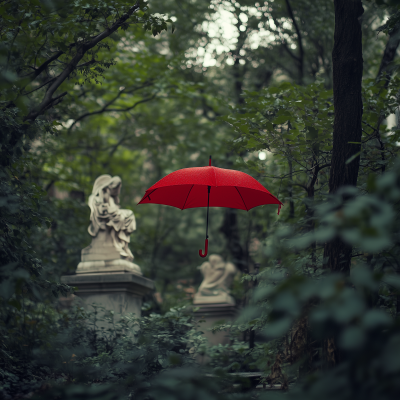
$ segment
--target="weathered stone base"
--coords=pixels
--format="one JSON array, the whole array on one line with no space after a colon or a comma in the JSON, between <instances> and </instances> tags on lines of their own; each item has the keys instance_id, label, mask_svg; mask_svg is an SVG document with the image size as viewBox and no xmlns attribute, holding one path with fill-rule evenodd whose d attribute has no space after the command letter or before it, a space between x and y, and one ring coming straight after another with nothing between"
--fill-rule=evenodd
<instances>
[{"instance_id":1,"label":"weathered stone base","mask_svg":"<svg viewBox=\"0 0 400 400\"><path fill-rule=\"evenodd\" d=\"M107 228L106 230L100 230L95 238L92 238L92 243L81 251L81 259L83 263L87 262L91 262L106 261L104 262L114 261L120 259L123 261L129 262L133 260L133 255L128 256L126 252L126 257L121 255L120 250L116 248L112 238L111 232L111 228Z\"/></svg>"},{"instance_id":2,"label":"weathered stone base","mask_svg":"<svg viewBox=\"0 0 400 400\"><path fill-rule=\"evenodd\" d=\"M221 292L220 294L211 296L204 296L197 292L194 296L193 303L195 305L201 305L216 304L214 305L220 304L224 305L228 304L231 305L235 305L235 301L232 296L225 292Z\"/></svg>"},{"instance_id":3,"label":"weathered stone base","mask_svg":"<svg viewBox=\"0 0 400 400\"><path fill-rule=\"evenodd\" d=\"M115 315L122 315L128 313L135 313L136 317L141 317L142 297L145 295L152 292L154 288L154 282L136 273L111 273L97 273L83 274L83 273L61 277L61 282L77 288L75 294L83 301L84 307L89 311L94 310L90 305L93 303L103 306L106 310L114 311ZM101 322L98 327L102 327Z\"/></svg>"},{"instance_id":4,"label":"weathered stone base","mask_svg":"<svg viewBox=\"0 0 400 400\"><path fill-rule=\"evenodd\" d=\"M122 259L114 259L116 260L96 261L83 261L79 263L75 274L108 273L124 273L128 272L137 274L138 275L142 275L141 269L138 265L126 260Z\"/></svg>"},{"instance_id":5,"label":"weathered stone base","mask_svg":"<svg viewBox=\"0 0 400 400\"><path fill-rule=\"evenodd\" d=\"M217 325L231 323L235 318L237 314L237 307L233 304L222 304L224 303L214 304L195 304L192 306L200 309L194 312L196 322L201 320L205 320L205 322L199 324L199 329L204 332L204 335L207 339L210 345L227 344L229 343L229 337L228 332L222 331L214 333L210 330Z\"/></svg>"}]
</instances>

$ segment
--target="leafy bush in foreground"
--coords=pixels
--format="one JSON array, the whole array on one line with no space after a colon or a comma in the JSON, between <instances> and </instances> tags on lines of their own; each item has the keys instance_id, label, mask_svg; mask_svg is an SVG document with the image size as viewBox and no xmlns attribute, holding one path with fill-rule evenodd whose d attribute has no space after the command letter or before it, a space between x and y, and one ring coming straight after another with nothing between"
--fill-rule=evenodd
<instances>
[{"instance_id":1,"label":"leafy bush in foreground","mask_svg":"<svg viewBox=\"0 0 400 400\"><path fill-rule=\"evenodd\" d=\"M71 311L52 316L52 320L47 321L48 325L39 321L34 324L33 330L37 329L36 336L47 327L47 340L32 340L25 353L25 359L19 359L19 366L15 365L0 370L3 382L0 388L6 398L17 393L31 392L49 387L54 387L49 394L77 392L87 384L117 384L113 389L114 395L116 388L125 396L133 389L137 390L148 385L148 381L160 373L171 368L192 366L195 362L195 353L204 340L195 329L191 315L184 309L172 309L163 316L155 314L137 319L134 315L126 315L116 322L113 312L107 312L101 307L95 306L95 312L85 312L82 308L76 307ZM14 360L14 354L19 355L17 347L8 352L9 359ZM66 383L75 385L79 384L74 390L65 388ZM98 323L108 324L107 328L99 328ZM25 338L21 338L20 343L29 343ZM13 343L17 346L19 338L15 337ZM8 342L12 344L12 338L8 338ZM45 315L49 310L43 310Z\"/></svg>"}]
</instances>

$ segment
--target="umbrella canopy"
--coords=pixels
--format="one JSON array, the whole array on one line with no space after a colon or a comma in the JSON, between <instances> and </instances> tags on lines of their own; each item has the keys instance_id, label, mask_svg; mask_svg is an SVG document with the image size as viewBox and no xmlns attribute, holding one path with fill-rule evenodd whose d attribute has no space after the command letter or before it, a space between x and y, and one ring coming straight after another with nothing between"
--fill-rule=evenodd
<instances>
[{"instance_id":1,"label":"umbrella canopy","mask_svg":"<svg viewBox=\"0 0 400 400\"><path fill-rule=\"evenodd\" d=\"M283 204L262 185L256 180L247 174L239 171L224 169L210 166L208 167L199 167L182 169L171 173L146 190L145 194L138 204L145 204L149 203L173 206L182 210L192 208L207 207L208 201L208 186L210 186L209 207L222 207L240 209L248 211L255 207L266 204L274 204L281 205Z\"/></svg>"},{"instance_id":2,"label":"umbrella canopy","mask_svg":"<svg viewBox=\"0 0 400 400\"><path fill-rule=\"evenodd\" d=\"M239 171L220 168L211 166L211 156L210 162L208 167L197 167L178 170L169 174L165 177L146 190L145 194L138 204L146 204L150 203L167 205L178 208L182 210L192 208L207 207L207 224L206 247L206 254L199 253L202 258L207 254L208 240L208 207L220 207L240 209L248 211L253 208L261 205L270 204L278 204L278 216L282 204L283 203L274 196L262 185L248 174Z\"/></svg>"}]
</instances>

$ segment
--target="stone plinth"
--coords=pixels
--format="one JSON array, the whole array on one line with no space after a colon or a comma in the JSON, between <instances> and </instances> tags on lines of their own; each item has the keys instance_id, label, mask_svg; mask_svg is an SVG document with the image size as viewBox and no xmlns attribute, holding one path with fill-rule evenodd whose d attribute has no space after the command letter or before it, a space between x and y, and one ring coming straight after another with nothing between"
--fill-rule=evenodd
<instances>
[{"instance_id":1,"label":"stone plinth","mask_svg":"<svg viewBox=\"0 0 400 400\"><path fill-rule=\"evenodd\" d=\"M99 273L111 273L121 272L119 273L131 272L142 276L142 273L140 267L127 259L123 259L115 247L112 238L110 228L103 231L99 231L96 237L92 239L92 243L81 251L81 257L82 261L78 264L76 274Z\"/></svg>"},{"instance_id":2,"label":"stone plinth","mask_svg":"<svg viewBox=\"0 0 400 400\"><path fill-rule=\"evenodd\" d=\"M194 306L198 305L217 304L226 304L235 305L235 301L232 296L231 296L226 292L222 292L222 291L216 295L211 296L207 296L203 295L198 292L194 295L193 304Z\"/></svg>"},{"instance_id":3,"label":"stone plinth","mask_svg":"<svg viewBox=\"0 0 400 400\"><path fill-rule=\"evenodd\" d=\"M138 265L126 260L122 259L116 259L112 260L106 260L98 261L100 260L87 261L83 261L79 263L75 274L89 274L96 273L94 274L103 273L128 273L130 272L141 276L142 274L140 267Z\"/></svg>"},{"instance_id":4,"label":"stone plinth","mask_svg":"<svg viewBox=\"0 0 400 400\"><path fill-rule=\"evenodd\" d=\"M107 229L99 231L96 237L92 239L92 243L81 251L82 262L94 261L101 260L113 260L120 259L121 257L112 240L111 233L111 229L107 227Z\"/></svg>"},{"instance_id":5,"label":"stone plinth","mask_svg":"<svg viewBox=\"0 0 400 400\"><path fill-rule=\"evenodd\" d=\"M126 313L135 313L137 317L141 317L142 297L145 295L152 292L154 288L154 282L136 273L128 272L118 272L100 273L82 273L71 275L61 277L61 282L73 287L77 287L76 294L83 301L85 308L89 311L93 310L90 306L91 303L96 303L102 306L106 309L112 311L117 315L122 315Z\"/></svg>"},{"instance_id":6,"label":"stone plinth","mask_svg":"<svg viewBox=\"0 0 400 400\"><path fill-rule=\"evenodd\" d=\"M221 344L225 345L229 343L229 335L227 331L222 331L213 333L211 329L217 325L228 324L234 320L237 314L237 308L233 302L229 303L212 303L210 302L205 304L193 304L193 308L200 308L196 311L194 311L195 319L196 321L205 320L205 322L199 323L199 330L203 331L206 338L211 346Z\"/></svg>"}]
</instances>

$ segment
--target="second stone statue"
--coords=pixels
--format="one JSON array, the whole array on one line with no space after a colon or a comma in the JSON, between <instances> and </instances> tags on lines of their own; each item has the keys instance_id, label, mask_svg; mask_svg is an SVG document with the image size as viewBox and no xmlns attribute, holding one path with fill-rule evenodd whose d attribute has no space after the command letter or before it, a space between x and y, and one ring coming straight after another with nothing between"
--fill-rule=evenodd
<instances>
[{"instance_id":1,"label":"second stone statue","mask_svg":"<svg viewBox=\"0 0 400 400\"><path fill-rule=\"evenodd\" d=\"M225 303L234 305L235 303L234 299L230 296L230 288L234 278L238 271L235 265L230 262L225 262L221 256L217 255L209 255L209 261L203 263L199 268L203 275L204 279L194 297L194 304L211 304Z\"/></svg>"}]
</instances>

